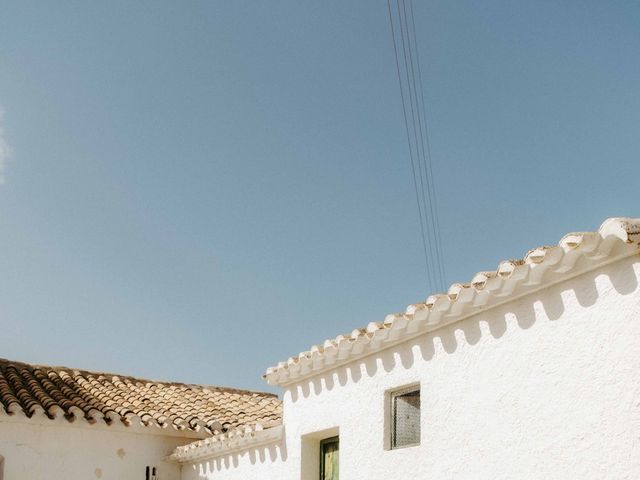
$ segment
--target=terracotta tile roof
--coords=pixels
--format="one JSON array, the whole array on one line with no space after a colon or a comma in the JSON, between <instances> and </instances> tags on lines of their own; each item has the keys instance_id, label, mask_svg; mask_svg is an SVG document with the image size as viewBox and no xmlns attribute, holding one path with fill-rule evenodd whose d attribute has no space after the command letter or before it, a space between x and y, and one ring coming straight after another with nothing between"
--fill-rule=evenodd
<instances>
[{"instance_id":1,"label":"terracotta tile roof","mask_svg":"<svg viewBox=\"0 0 640 480\"><path fill-rule=\"evenodd\" d=\"M28 418L40 414L52 419L63 417L72 423L77 417L92 424L101 421L109 425L119 421L127 426L138 423L144 426L171 427L176 430L186 430L212 435L248 428L265 428L281 423L282 408L280 400L273 394L225 388L152 381L112 374L91 372L63 367L40 366L0 359L0 406L9 416L22 411Z\"/></svg>"},{"instance_id":2,"label":"terracotta tile roof","mask_svg":"<svg viewBox=\"0 0 640 480\"><path fill-rule=\"evenodd\" d=\"M444 293L432 294L425 301L408 306L405 312L387 315L383 321L370 323L365 327L326 341L269 368L263 376L269 384L284 386L333 368L414 337L464 319L480 311L528 294L557 282L566 280L622 258L637 254L640 250L640 218L610 218L605 221L596 232L567 233L556 246L544 246L529 250L523 259L507 260L500 263L495 271L478 272L468 283L455 283Z\"/></svg>"}]
</instances>

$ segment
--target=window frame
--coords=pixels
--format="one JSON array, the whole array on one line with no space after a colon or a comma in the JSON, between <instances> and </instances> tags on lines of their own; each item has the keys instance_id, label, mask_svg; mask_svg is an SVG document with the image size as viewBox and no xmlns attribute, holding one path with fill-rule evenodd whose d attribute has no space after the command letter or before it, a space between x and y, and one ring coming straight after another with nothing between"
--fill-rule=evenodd
<instances>
[{"instance_id":1,"label":"window frame","mask_svg":"<svg viewBox=\"0 0 640 480\"><path fill-rule=\"evenodd\" d=\"M409 385L388 391L386 404L387 408L386 423L387 421L387 433L385 441L386 449L389 450L397 450L419 446L421 444L422 436L422 391L420 383L414 383ZM418 391L420 401L418 409L419 415L419 420L418 424L419 430L419 437L417 442L401 445L396 445L396 431L395 427L396 423L395 412L395 399L400 396Z\"/></svg>"}]
</instances>

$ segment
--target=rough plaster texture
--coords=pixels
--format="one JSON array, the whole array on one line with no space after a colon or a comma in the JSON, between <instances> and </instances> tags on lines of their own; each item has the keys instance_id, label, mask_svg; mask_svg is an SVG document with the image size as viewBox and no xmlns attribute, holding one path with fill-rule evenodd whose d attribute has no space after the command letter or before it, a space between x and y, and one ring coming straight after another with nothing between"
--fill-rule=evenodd
<instances>
[{"instance_id":1,"label":"rough plaster texture","mask_svg":"<svg viewBox=\"0 0 640 480\"><path fill-rule=\"evenodd\" d=\"M633 256L489 310L287 388L284 394L285 435L280 444L235 452L224 457L182 465L182 479L317 480L316 431L340 432L340 476L341 480L406 478L471 479L599 479L640 479L640 257ZM422 395L421 445L399 450L386 450L385 392L413 383L420 383Z\"/></svg>"},{"instance_id":2,"label":"rough plaster texture","mask_svg":"<svg viewBox=\"0 0 640 480\"><path fill-rule=\"evenodd\" d=\"M155 435L118 431L110 427L84 424L77 426L66 422L59 424L46 418L42 420L9 417L2 415L0 419L0 456L4 458L4 478L0 472L0 480L104 480L145 479L145 467L149 465L158 467L159 480L178 480L180 476L180 466L161 460L177 446L187 443L190 439L161 435Z\"/></svg>"}]
</instances>

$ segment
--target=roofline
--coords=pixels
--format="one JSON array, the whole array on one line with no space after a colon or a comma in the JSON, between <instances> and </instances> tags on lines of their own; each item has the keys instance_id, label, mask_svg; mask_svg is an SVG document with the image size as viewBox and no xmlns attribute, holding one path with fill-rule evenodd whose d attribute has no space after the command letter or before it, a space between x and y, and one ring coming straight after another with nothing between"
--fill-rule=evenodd
<instances>
[{"instance_id":1,"label":"roofline","mask_svg":"<svg viewBox=\"0 0 640 480\"><path fill-rule=\"evenodd\" d=\"M328 340L268 369L263 377L269 384L284 387L359 359L498 306L638 253L640 249L640 218L610 218L603 223L597 232L569 233L562 238L557 246L544 246L530 250L522 260L507 260L500 263L496 271L477 273L469 283L454 283L445 294L430 295L425 302L411 305L402 313L388 315L383 322L372 322L364 328L356 329L351 333ZM576 267L578 260L586 259L588 264Z\"/></svg>"},{"instance_id":2,"label":"roofline","mask_svg":"<svg viewBox=\"0 0 640 480\"><path fill-rule=\"evenodd\" d=\"M213 386L196 385L174 382L157 382L130 376L96 372L65 367L51 367L0 358L0 421L36 421L46 418L49 422L63 420L69 423L82 423L112 428L116 425L136 430L140 427L152 430L148 433L167 434L169 430L175 431L175 436L190 438L205 438L228 428L235 430L234 424L242 422L239 428L248 422L266 421L257 413L242 420L231 420L226 423L219 423L218 413L203 417L194 410L186 406L182 414L154 410L137 404L119 405L111 396L106 400L100 398L99 404L85 402L85 397L81 395L82 402L70 401L66 392L62 402L46 388L43 382L34 378L55 376L65 383L68 377L76 386L83 382L82 391L94 393L91 386L96 380L100 385L112 384L118 391L123 383L142 390L157 389L179 396L191 395L197 398L215 396L242 398L256 402L271 412L267 416L279 416L281 401L276 394ZM43 389L40 397L29 386L33 380L36 386ZM17 392L22 388L28 392L26 400ZM18 386L12 385L16 380L10 380L12 376L18 376ZM136 399L135 394L133 399L120 397L127 401Z\"/></svg>"},{"instance_id":3,"label":"roofline","mask_svg":"<svg viewBox=\"0 0 640 480\"><path fill-rule=\"evenodd\" d=\"M199 440L193 442L183 446L176 447L172 453L164 460L180 463L188 463L208 460L249 448L253 448L264 445L272 444L283 438L284 428L283 424L274 425L268 428L264 428L258 424L252 428L248 428L241 430L236 430Z\"/></svg>"},{"instance_id":4,"label":"roofline","mask_svg":"<svg viewBox=\"0 0 640 480\"><path fill-rule=\"evenodd\" d=\"M0 357L0 364L12 365L34 369L64 371L70 374L84 376L89 375L97 377L116 378L129 381L148 384L162 384L167 386L171 386L220 391L242 394L258 394L270 397L278 398L278 394L256 390L242 389L231 387L185 383L181 382L157 380L152 380L129 375L80 369L63 366L55 366L36 364L8 359Z\"/></svg>"},{"instance_id":5,"label":"roofline","mask_svg":"<svg viewBox=\"0 0 640 480\"><path fill-rule=\"evenodd\" d=\"M179 430L172 426L147 425L137 422L133 422L129 425L119 422L106 423L104 418L96 418L94 424L85 420L69 422L64 416L59 415L54 418L47 417L44 413L37 415L27 416L23 410L18 410L12 413L8 413L2 408L0 408L0 424L4 423L9 424L24 424L37 425L38 427L53 428L88 429L94 430L97 429L108 432L127 434L150 435L186 439L201 439L210 437L212 435L203 429L195 430L188 428Z\"/></svg>"}]
</instances>

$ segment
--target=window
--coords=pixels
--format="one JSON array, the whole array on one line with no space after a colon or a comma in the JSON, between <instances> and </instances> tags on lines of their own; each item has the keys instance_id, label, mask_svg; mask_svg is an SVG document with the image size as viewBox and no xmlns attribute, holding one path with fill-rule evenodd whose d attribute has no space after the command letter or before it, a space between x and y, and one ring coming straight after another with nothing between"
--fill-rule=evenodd
<instances>
[{"instance_id":1,"label":"window","mask_svg":"<svg viewBox=\"0 0 640 480\"><path fill-rule=\"evenodd\" d=\"M332 437L321 441L320 444L320 480L339 480L339 437Z\"/></svg>"},{"instance_id":2,"label":"window","mask_svg":"<svg viewBox=\"0 0 640 480\"><path fill-rule=\"evenodd\" d=\"M414 386L409 388L390 393L391 433L391 449L401 448L420 444L420 391L419 386Z\"/></svg>"},{"instance_id":3,"label":"window","mask_svg":"<svg viewBox=\"0 0 640 480\"><path fill-rule=\"evenodd\" d=\"M335 426L319 431L314 431L301 435L301 478L305 480L338 480L339 456L339 427Z\"/></svg>"}]
</instances>

